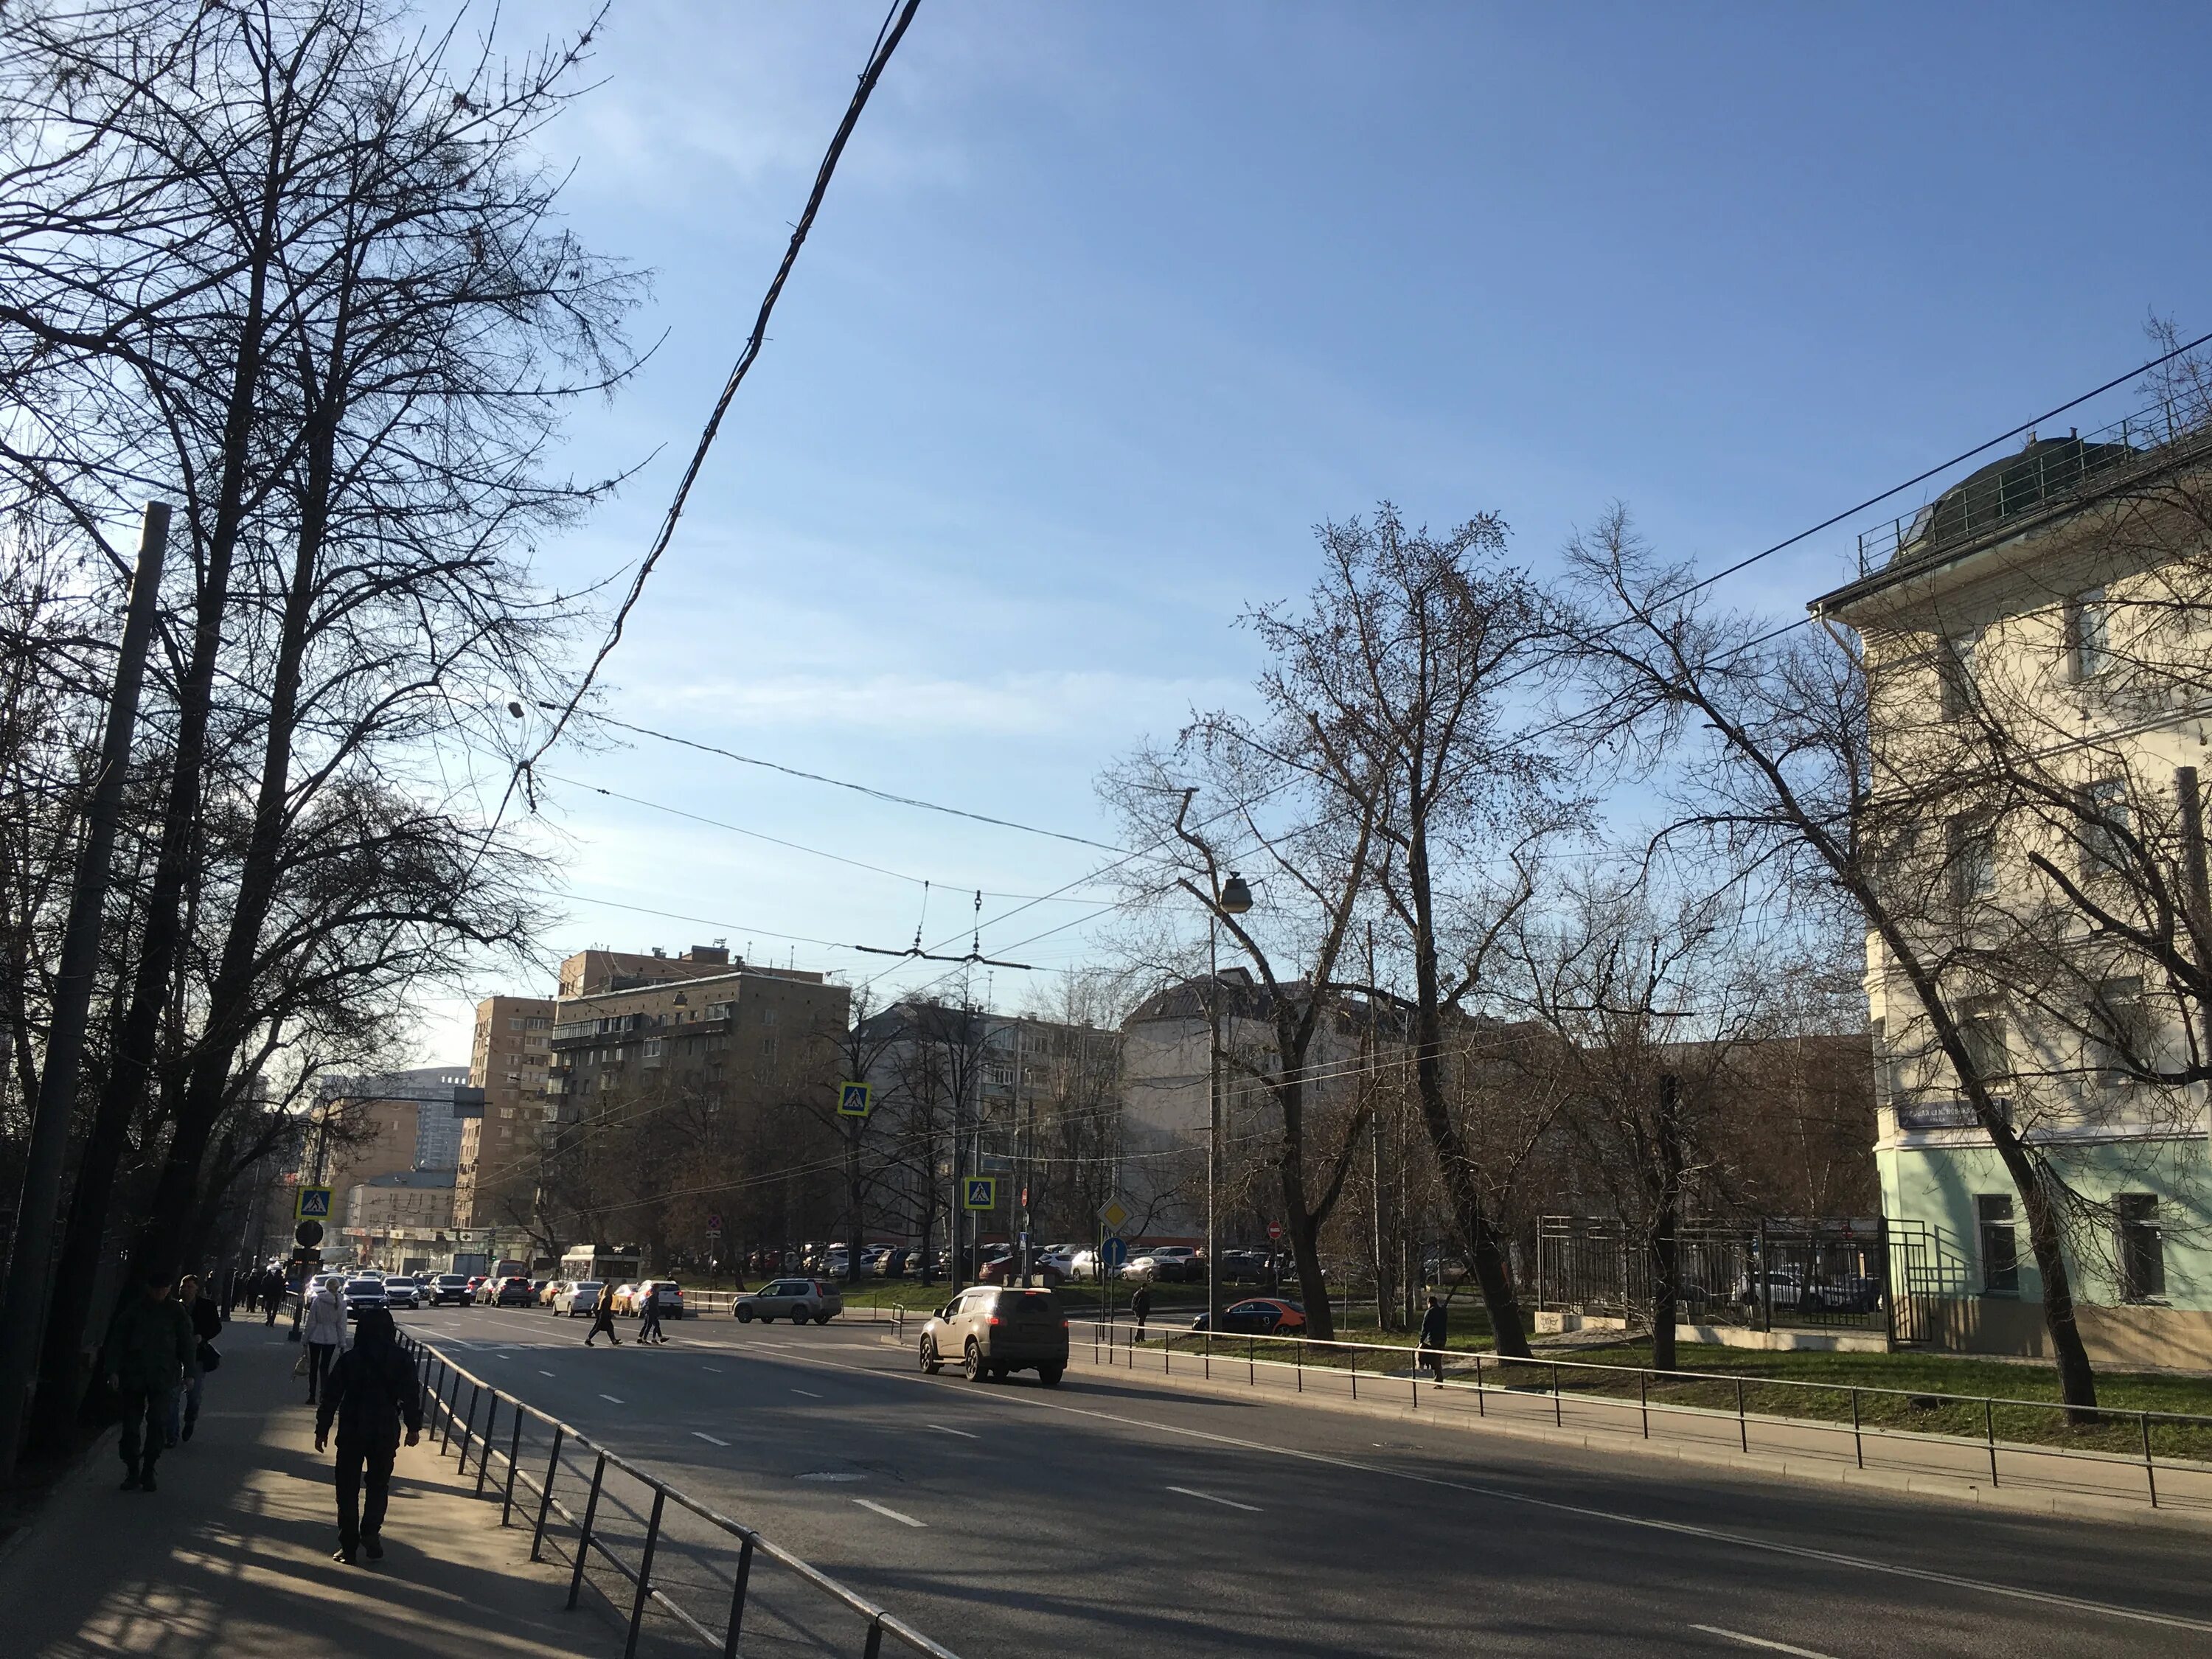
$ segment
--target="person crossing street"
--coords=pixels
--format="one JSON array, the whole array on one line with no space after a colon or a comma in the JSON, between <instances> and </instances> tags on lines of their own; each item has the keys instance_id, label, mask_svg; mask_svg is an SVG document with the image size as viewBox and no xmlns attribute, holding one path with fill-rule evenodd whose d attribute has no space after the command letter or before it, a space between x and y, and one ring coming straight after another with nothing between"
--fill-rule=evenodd
<instances>
[{"instance_id":1,"label":"person crossing street","mask_svg":"<svg viewBox=\"0 0 2212 1659\"><path fill-rule=\"evenodd\" d=\"M613 1324L615 1287L611 1281L602 1284L593 1307L593 1319L585 1341L585 1346L592 1346L598 1335L603 1333L608 1335L613 1346L621 1346L620 1339L615 1331Z\"/></svg>"},{"instance_id":2,"label":"person crossing street","mask_svg":"<svg viewBox=\"0 0 2212 1659\"><path fill-rule=\"evenodd\" d=\"M641 1322L637 1340L641 1345L648 1343L665 1345L666 1339L661 1328L659 1291L656 1284L649 1280L641 1285L636 1296Z\"/></svg>"}]
</instances>

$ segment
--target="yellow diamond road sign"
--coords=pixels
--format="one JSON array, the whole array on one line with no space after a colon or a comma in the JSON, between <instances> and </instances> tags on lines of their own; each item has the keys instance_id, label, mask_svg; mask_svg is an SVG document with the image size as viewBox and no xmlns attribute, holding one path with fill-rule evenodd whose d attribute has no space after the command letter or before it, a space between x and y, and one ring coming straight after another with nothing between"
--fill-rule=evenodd
<instances>
[{"instance_id":1,"label":"yellow diamond road sign","mask_svg":"<svg viewBox=\"0 0 2212 1659\"><path fill-rule=\"evenodd\" d=\"M1131 1212L1119 1198L1111 1198L1101 1207L1097 1215L1108 1231L1118 1233L1130 1218Z\"/></svg>"}]
</instances>

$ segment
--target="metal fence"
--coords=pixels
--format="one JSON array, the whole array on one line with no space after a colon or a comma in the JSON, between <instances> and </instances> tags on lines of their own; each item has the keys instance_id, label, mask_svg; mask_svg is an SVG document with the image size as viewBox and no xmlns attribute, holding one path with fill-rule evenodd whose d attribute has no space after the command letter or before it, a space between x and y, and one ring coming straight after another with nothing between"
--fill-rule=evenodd
<instances>
[{"instance_id":1,"label":"metal fence","mask_svg":"<svg viewBox=\"0 0 2212 1659\"><path fill-rule=\"evenodd\" d=\"M649 1608L657 1608L691 1636L734 1659L742 1632L758 1637L763 1629L787 1650L859 1653L879 1659L888 1635L905 1651L945 1659L958 1656L752 1528L709 1507L582 1433L454 1364L440 1348L402 1332L399 1344L413 1358L425 1401L425 1442L456 1456L464 1478L475 1458L477 1496L498 1499L502 1527L514 1523L519 1508L532 1529L531 1560L559 1559L571 1568L566 1606L575 1609L588 1585L628 1620L624 1659L634 1659ZM591 1581L595 1561L621 1581L611 1591Z\"/></svg>"},{"instance_id":2,"label":"metal fence","mask_svg":"<svg viewBox=\"0 0 2212 1659\"><path fill-rule=\"evenodd\" d=\"M1685 1322L1771 1329L1778 1326L1888 1331L1888 1290L1892 1277L1888 1223L1880 1220L1805 1221L1791 1219L1726 1226L1690 1226L1680 1229L1677 1238L1678 1317ZM1652 1303L1650 1261L1643 1238L1609 1218L1554 1216L1540 1218L1537 1238L1537 1306L1648 1325Z\"/></svg>"},{"instance_id":3,"label":"metal fence","mask_svg":"<svg viewBox=\"0 0 2212 1659\"><path fill-rule=\"evenodd\" d=\"M2006 1459L2018 1474L2026 1458L2059 1458L2096 1466L2102 1482L2124 1498L2135 1472L2150 1506L2212 1510L2212 1417L2151 1411L2074 1408L2060 1402L1608 1364L1285 1336L1208 1334L1155 1326L1140 1337L1132 1326L1089 1322L1092 1363L1161 1374L1290 1388L1295 1394L1333 1394L1421 1410L1455 1409L1483 1419L1512 1407L1524 1419L1531 1405L1555 1427L1565 1427L1569 1407L1635 1415L1643 1438L1650 1439L1655 1413L1725 1428L1742 1454L1789 1430L1847 1437L1856 1468L1883 1468L1886 1448L1943 1449L1955 1467L1962 1447L1984 1463L1991 1487L2002 1485ZM1926 1470L1928 1460L1891 1456L1887 1466ZM2063 1434L2063 1443L2016 1437L2039 1431Z\"/></svg>"}]
</instances>

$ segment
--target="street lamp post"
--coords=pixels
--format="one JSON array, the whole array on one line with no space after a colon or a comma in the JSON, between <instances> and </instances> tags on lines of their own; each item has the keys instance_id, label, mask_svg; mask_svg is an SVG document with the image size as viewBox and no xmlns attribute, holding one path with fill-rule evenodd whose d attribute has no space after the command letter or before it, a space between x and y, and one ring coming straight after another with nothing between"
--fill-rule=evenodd
<instances>
[{"instance_id":1,"label":"street lamp post","mask_svg":"<svg viewBox=\"0 0 2212 1659\"><path fill-rule=\"evenodd\" d=\"M1254 901L1248 884L1232 870L1226 883L1218 885L1209 913L1209 981L1207 1001L1209 1031L1209 1118L1206 1250L1207 1294L1207 1330L1210 1336L1219 1330L1220 1312L1217 1194L1219 1176L1222 1121L1220 986L1218 957L1218 921L1220 915L1240 915L1250 911Z\"/></svg>"}]
</instances>

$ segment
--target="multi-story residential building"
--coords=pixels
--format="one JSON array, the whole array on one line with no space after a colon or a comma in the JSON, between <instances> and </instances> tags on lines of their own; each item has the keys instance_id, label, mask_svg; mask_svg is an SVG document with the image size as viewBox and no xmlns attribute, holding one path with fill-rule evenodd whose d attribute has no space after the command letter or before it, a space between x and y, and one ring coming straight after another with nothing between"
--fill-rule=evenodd
<instances>
[{"instance_id":1,"label":"multi-story residential building","mask_svg":"<svg viewBox=\"0 0 2212 1659\"><path fill-rule=\"evenodd\" d=\"M485 1097L482 1115L464 1123L454 1200L455 1224L473 1229L518 1226L529 1220L537 1179L537 1155L548 1112L545 1084L551 1066L550 1036L556 1006L552 999L501 995L486 999L477 1006L469 1079Z\"/></svg>"},{"instance_id":2,"label":"multi-story residential building","mask_svg":"<svg viewBox=\"0 0 2212 1659\"><path fill-rule=\"evenodd\" d=\"M621 1187L629 1194L617 1221L586 1221L585 1227L611 1225L652 1247L653 1200L637 1193L636 1158L649 1143L676 1164L735 1156L730 1150L764 1125L779 1125L781 1163L805 1163L803 1137L819 1132L835 1102L850 992L817 972L756 966L739 961L708 974L647 977L643 984L560 999L549 1036L555 1065L545 1085L557 1127L554 1157L568 1194ZM719 1147L667 1146L664 1131L680 1108L714 1124L722 1139ZM574 1219L555 1213L546 1224L574 1227ZM678 961L703 967L696 950Z\"/></svg>"},{"instance_id":3,"label":"multi-story residential building","mask_svg":"<svg viewBox=\"0 0 2212 1659\"><path fill-rule=\"evenodd\" d=\"M1815 616L1854 629L1863 644L1869 687L1870 781L1856 807L1862 841L1880 836L1881 883L1905 948L1933 982L2004 1129L2049 1176L2067 1217L2063 1254L2093 1360L2212 1366L2212 1170L2208 1170L2204 1085L2161 1080L2200 1048L2190 1035L2193 1008L2154 957L2158 911L2188 908L2187 871L2203 841L2180 803L2212 751L2204 642L2206 525L2192 508L2207 480L2203 428L2174 427L2171 412L2102 434L2040 441L1982 469L1862 551L1861 578L1813 603ZM1893 1233L1925 1241L1925 1252L1893 1288L1911 1297L1929 1340L1972 1351L2040 1355L2047 1347L2022 1192L1942 1048L1894 946L1869 931L1866 984L1875 1050L1881 1198ZM2179 904L2153 890L2172 879Z\"/></svg>"},{"instance_id":4,"label":"multi-story residential building","mask_svg":"<svg viewBox=\"0 0 2212 1659\"><path fill-rule=\"evenodd\" d=\"M728 948L719 944L710 946L695 945L673 958L658 948L647 953L626 953L593 947L570 956L562 962L559 980L559 996L565 1000L725 974L732 967Z\"/></svg>"},{"instance_id":5,"label":"multi-story residential building","mask_svg":"<svg viewBox=\"0 0 2212 1659\"><path fill-rule=\"evenodd\" d=\"M455 1170L398 1170L354 1184L345 1194L342 1211L347 1227L372 1235L387 1234L396 1230L442 1230L453 1227Z\"/></svg>"}]
</instances>

